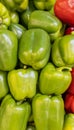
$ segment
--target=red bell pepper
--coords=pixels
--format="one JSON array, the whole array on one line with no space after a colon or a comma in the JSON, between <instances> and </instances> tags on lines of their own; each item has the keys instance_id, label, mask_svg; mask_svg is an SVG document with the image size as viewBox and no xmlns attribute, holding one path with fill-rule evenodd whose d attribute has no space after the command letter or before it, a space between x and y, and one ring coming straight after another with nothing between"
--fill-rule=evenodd
<instances>
[{"instance_id":1,"label":"red bell pepper","mask_svg":"<svg viewBox=\"0 0 74 130\"><path fill-rule=\"evenodd\" d=\"M74 95L74 69L73 67L71 72L72 78L72 80L70 85L66 92L67 92Z\"/></svg>"},{"instance_id":2,"label":"red bell pepper","mask_svg":"<svg viewBox=\"0 0 74 130\"><path fill-rule=\"evenodd\" d=\"M74 34L74 27L67 27L65 31L65 35L72 34Z\"/></svg>"},{"instance_id":3,"label":"red bell pepper","mask_svg":"<svg viewBox=\"0 0 74 130\"><path fill-rule=\"evenodd\" d=\"M64 106L67 113L74 113L74 95L70 94L71 93L66 93L64 99Z\"/></svg>"},{"instance_id":4,"label":"red bell pepper","mask_svg":"<svg viewBox=\"0 0 74 130\"><path fill-rule=\"evenodd\" d=\"M71 26L74 26L74 0L56 0L55 4L54 5L54 12L55 14L62 22L67 24Z\"/></svg>"}]
</instances>

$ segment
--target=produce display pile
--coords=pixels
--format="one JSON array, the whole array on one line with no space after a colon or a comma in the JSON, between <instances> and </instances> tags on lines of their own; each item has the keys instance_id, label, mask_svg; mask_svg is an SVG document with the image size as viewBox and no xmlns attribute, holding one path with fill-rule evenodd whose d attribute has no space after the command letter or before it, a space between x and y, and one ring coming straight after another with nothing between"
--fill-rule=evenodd
<instances>
[{"instance_id":1,"label":"produce display pile","mask_svg":"<svg viewBox=\"0 0 74 130\"><path fill-rule=\"evenodd\" d=\"M0 0L0 130L74 130L74 1L72 0Z\"/></svg>"}]
</instances>

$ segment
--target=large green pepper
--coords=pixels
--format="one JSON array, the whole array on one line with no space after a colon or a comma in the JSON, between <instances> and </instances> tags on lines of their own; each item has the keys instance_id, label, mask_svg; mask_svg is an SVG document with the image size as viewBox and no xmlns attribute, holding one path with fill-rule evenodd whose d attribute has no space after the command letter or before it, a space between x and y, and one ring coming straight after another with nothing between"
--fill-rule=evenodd
<instances>
[{"instance_id":1,"label":"large green pepper","mask_svg":"<svg viewBox=\"0 0 74 130\"><path fill-rule=\"evenodd\" d=\"M17 36L12 32L8 30L0 30L0 70L7 71L12 70L14 67L15 69L15 67L17 63L17 55L18 43Z\"/></svg>"},{"instance_id":2,"label":"large green pepper","mask_svg":"<svg viewBox=\"0 0 74 130\"><path fill-rule=\"evenodd\" d=\"M49 33L54 33L61 29L62 28L62 24L60 20L55 16L51 14L51 13L47 11L36 10L32 12L29 19L28 26L29 30L31 28L41 28L48 32Z\"/></svg>"},{"instance_id":3,"label":"large green pepper","mask_svg":"<svg viewBox=\"0 0 74 130\"><path fill-rule=\"evenodd\" d=\"M8 82L10 90L10 91L15 99L18 100L23 100L25 98L32 98L36 93L36 88L38 76L38 72L32 69L32 68L29 68L25 69L21 69L13 70L8 73Z\"/></svg>"},{"instance_id":4,"label":"large green pepper","mask_svg":"<svg viewBox=\"0 0 74 130\"><path fill-rule=\"evenodd\" d=\"M6 7L0 2L0 30L2 28L6 28L7 29L10 24L10 16L8 11Z\"/></svg>"},{"instance_id":5,"label":"large green pepper","mask_svg":"<svg viewBox=\"0 0 74 130\"><path fill-rule=\"evenodd\" d=\"M15 101L12 97L11 95L9 95L5 96L5 97L2 101L0 111L0 130L26 130L27 124L31 111L31 107L29 103L27 102L22 102L24 103L19 102L15 102Z\"/></svg>"},{"instance_id":6,"label":"large green pepper","mask_svg":"<svg viewBox=\"0 0 74 130\"><path fill-rule=\"evenodd\" d=\"M19 23L19 14L15 11L11 11L9 10L10 19L10 23L15 23L15 24Z\"/></svg>"},{"instance_id":7,"label":"large green pepper","mask_svg":"<svg viewBox=\"0 0 74 130\"><path fill-rule=\"evenodd\" d=\"M74 130L74 113L69 113L65 115L64 123L63 130Z\"/></svg>"},{"instance_id":8,"label":"large green pepper","mask_svg":"<svg viewBox=\"0 0 74 130\"><path fill-rule=\"evenodd\" d=\"M7 80L7 72L0 71L0 99L1 99L8 93L9 89L8 83Z\"/></svg>"},{"instance_id":9,"label":"large green pepper","mask_svg":"<svg viewBox=\"0 0 74 130\"><path fill-rule=\"evenodd\" d=\"M28 0L1 0L2 3L10 10L16 11L15 10L20 12L26 9L27 9L28 4Z\"/></svg>"},{"instance_id":10,"label":"large green pepper","mask_svg":"<svg viewBox=\"0 0 74 130\"><path fill-rule=\"evenodd\" d=\"M74 35L73 35L69 34L71 35L66 35L61 37L61 38L56 39L56 40L52 46L51 57L52 57L52 61L55 65L59 67L60 66L74 66Z\"/></svg>"},{"instance_id":11,"label":"large green pepper","mask_svg":"<svg viewBox=\"0 0 74 130\"><path fill-rule=\"evenodd\" d=\"M47 63L49 59L50 55L51 46L50 42L50 38L46 31L45 31L41 29L30 29L28 30L24 33L23 34L20 40L19 45L19 58L22 63L28 65L32 66L33 68L38 70L44 67Z\"/></svg>"},{"instance_id":12,"label":"large green pepper","mask_svg":"<svg viewBox=\"0 0 74 130\"><path fill-rule=\"evenodd\" d=\"M56 68L52 63L48 63L42 70L40 74L39 81L39 88L41 92L41 93L45 94L49 94L47 95L52 94L61 94L65 92L68 88L72 80L71 74L70 70L72 69L68 67L62 67Z\"/></svg>"},{"instance_id":13,"label":"large green pepper","mask_svg":"<svg viewBox=\"0 0 74 130\"><path fill-rule=\"evenodd\" d=\"M37 130L61 130L63 129L64 115L64 105L63 100L61 96L62 95L56 96L50 96L38 94L33 98L32 105L33 114L35 125Z\"/></svg>"},{"instance_id":14,"label":"large green pepper","mask_svg":"<svg viewBox=\"0 0 74 130\"><path fill-rule=\"evenodd\" d=\"M33 0L34 2L35 7L40 10L50 10L54 5L56 1L57 0Z\"/></svg>"}]
</instances>

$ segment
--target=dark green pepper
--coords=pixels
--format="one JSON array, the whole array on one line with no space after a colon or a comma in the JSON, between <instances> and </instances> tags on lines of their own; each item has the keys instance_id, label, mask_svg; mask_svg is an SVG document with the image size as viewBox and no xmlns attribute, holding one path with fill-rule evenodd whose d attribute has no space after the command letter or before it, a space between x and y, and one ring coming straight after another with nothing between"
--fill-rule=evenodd
<instances>
[{"instance_id":1,"label":"dark green pepper","mask_svg":"<svg viewBox=\"0 0 74 130\"><path fill-rule=\"evenodd\" d=\"M62 27L62 23L57 17L53 15L49 12L47 11L36 10L32 12L30 16L29 23L28 21L28 26L29 30L31 28L42 28L43 29L49 33L54 33L61 29Z\"/></svg>"},{"instance_id":2,"label":"dark green pepper","mask_svg":"<svg viewBox=\"0 0 74 130\"><path fill-rule=\"evenodd\" d=\"M68 88L72 80L71 74L70 70L71 72L71 68L69 67L58 67L60 68L55 67L52 63L48 63L42 70L40 74L39 81L39 86L40 92L44 94L49 94L47 95L52 94L63 94Z\"/></svg>"},{"instance_id":3,"label":"dark green pepper","mask_svg":"<svg viewBox=\"0 0 74 130\"><path fill-rule=\"evenodd\" d=\"M36 88L38 77L38 72L32 69L32 68L29 68L25 69L21 69L13 70L8 73L8 82L10 90L10 91L15 99L18 100L23 100L25 98L32 98L36 93Z\"/></svg>"},{"instance_id":4,"label":"dark green pepper","mask_svg":"<svg viewBox=\"0 0 74 130\"><path fill-rule=\"evenodd\" d=\"M56 1L57 0L33 0L34 2L35 7L40 10L50 10L54 5Z\"/></svg>"},{"instance_id":5,"label":"dark green pepper","mask_svg":"<svg viewBox=\"0 0 74 130\"><path fill-rule=\"evenodd\" d=\"M9 88L7 80L7 72L0 71L0 99L1 99L9 92Z\"/></svg>"},{"instance_id":6,"label":"dark green pepper","mask_svg":"<svg viewBox=\"0 0 74 130\"><path fill-rule=\"evenodd\" d=\"M32 104L32 108L33 114L35 125L37 130L63 130L64 116L64 105L63 100L61 96L62 95L56 96L49 95L51 96L44 95L38 94L33 98Z\"/></svg>"},{"instance_id":7,"label":"dark green pepper","mask_svg":"<svg viewBox=\"0 0 74 130\"><path fill-rule=\"evenodd\" d=\"M21 130L19 129L24 130L26 130L27 126L27 124L31 111L31 107L29 103L27 102L22 102L24 103L20 102L17 102L13 99L11 95L9 95L5 96L5 97L2 101L0 111L0 130Z\"/></svg>"},{"instance_id":8,"label":"dark green pepper","mask_svg":"<svg viewBox=\"0 0 74 130\"><path fill-rule=\"evenodd\" d=\"M52 47L51 56L52 61L55 65L59 67L62 66L69 66L73 67L74 65L74 35L73 35L69 34L71 35L67 35L60 37L62 38L55 39L57 40L53 43Z\"/></svg>"},{"instance_id":9,"label":"dark green pepper","mask_svg":"<svg viewBox=\"0 0 74 130\"><path fill-rule=\"evenodd\" d=\"M30 15L35 9L34 5L32 0L29 0L29 3L27 9L20 14L20 16L21 20L20 20L23 25L27 27L28 26L28 22L30 17Z\"/></svg>"},{"instance_id":10,"label":"dark green pepper","mask_svg":"<svg viewBox=\"0 0 74 130\"><path fill-rule=\"evenodd\" d=\"M2 28L7 29L10 24L10 16L8 11L6 7L0 2L0 30Z\"/></svg>"},{"instance_id":11,"label":"dark green pepper","mask_svg":"<svg viewBox=\"0 0 74 130\"><path fill-rule=\"evenodd\" d=\"M48 60L49 60L51 47L50 38L46 31L45 31L41 29L30 29L28 30L24 33L23 34L20 40L19 45L19 59L23 64L32 66L34 69L38 70L42 68L47 64Z\"/></svg>"},{"instance_id":12,"label":"dark green pepper","mask_svg":"<svg viewBox=\"0 0 74 130\"><path fill-rule=\"evenodd\" d=\"M7 30L3 29L5 30L0 30L0 70L5 71L9 71L15 68L17 63L17 55L18 43L17 36L11 31Z\"/></svg>"}]
</instances>

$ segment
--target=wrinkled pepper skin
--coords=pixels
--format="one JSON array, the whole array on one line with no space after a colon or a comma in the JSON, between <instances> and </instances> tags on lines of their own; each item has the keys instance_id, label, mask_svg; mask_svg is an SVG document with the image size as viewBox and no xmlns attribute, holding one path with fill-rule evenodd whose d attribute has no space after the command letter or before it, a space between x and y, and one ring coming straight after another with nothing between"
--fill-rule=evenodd
<instances>
[{"instance_id":1,"label":"wrinkled pepper skin","mask_svg":"<svg viewBox=\"0 0 74 130\"><path fill-rule=\"evenodd\" d=\"M6 95L4 99L2 101L0 111L0 130L21 130L19 129L24 130L26 130L28 119L30 115L31 111L31 107L29 103L27 102L22 102L24 103L19 102L15 102L15 100L10 96L12 95Z\"/></svg>"},{"instance_id":2,"label":"wrinkled pepper skin","mask_svg":"<svg viewBox=\"0 0 74 130\"><path fill-rule=\"evenodd\" d=\"M17 37L19 39L20 39L24 31L25 33L26 29L23 25L16 23L11 23L9 27L9 30L13 31Z\"/></svg>"},{"instance_id":3,"label":"wrinkled pepper skin","mask_svg":"<svg viewBox=\"0 0 74 130\"><path fill-rule=\"evenodd\" d=\"M27 9L28 3L30 1L26 0L1 0L1 1L9 10L21 12Z\"/></svg>"},{"instance_id":4,"label":"wrinkled pepper skin","mask_svg":"<svg viewBox=\"0 0 74 130\"><path fill-rule=\"evenodd\" d=\"M23 34L20 40L19 45L19 59L23 64L31 66L35 69L38 70L42 68L47 64L48 60L49 60L51 47L50 38L46 31L42 30L44 29L39 29L40 28L36 29L30 29L28 30L24 33Z\"/></svg>"},{"instance_id":5,"label":"wrinkled pepper skin","mask_svg":"<svg viewBox=\"0 0 74 130\"><path fill-rule=\"evenodd\" d=\"M66 35L60 38L56 39L56 40L52 46L52 52L51 53L52 61L55 65L59 67L62 66L69 66L73 67L74 65L74 36L70 34L71 35Z\"/></svg>"},{"instance_id":6,"label":"wrinkled pepper skin","mask_svg":"<svg viewBox=\"0 0 74 130\"><path fill-rule=\"evenodd\" d=\"M13 67L14 69L17 63L17 55L18 43L17 36L12 32L8 30L4 30L6 29L2 30L4 29L0 30L0 70L5 71L9 71L13 69Z\"/></svg>"},{"instance_id":7,"label":"wrinkled pepper skin","mask_svg":"<svg viewBox=\"0 0 74 130\"><path fill-rule=\"evenodd\" d=\"M63 130L74 130L74 114L72 113L68 113L70 114L66 114L65 117Z\"/></svg>"},{"instance_id":8,"label":"wrinkled pepper skin","mask_svg":"<svg viewBox=\"0 0 74 130\"><path fill-rule=\"evenodd\" d=\"M70 69L72 68L66 67L62 67L56 68L52 63L48 63L42 70L40 74L39 81L39 86L40 92L44 94L49 94L47 95L52 94L63 94L68 88L72 80Z\"/></svg>"},{"instance_id":9,"label":"wrinkled pepper skin","mask_svg":"<svg viewBox=\"0 0 74 130\"><path fill-rule=\"evenodd\" d=\"M6 7L0 2L0 29L5 28L3 29L7 29L10 24L10 16L8 11Z\"/></svg>"},{"instance_id":10,"label":"wrinkled pepper skin","mask_svg":"<svg viewBox=\"0 0 74 130\"><path fill-rule=\"evenodd\" d=\"M40 10L50 10L54 5L56 1L57 0L34 0L34 4L37 9Z\"/></svg>"},{"instance_id":11,"label":"wrinkled pepper skin","mask_svg":"<svg viewBox=\"0 0 74 130\"><path fill-rule=\"evenodd\" d=\"M48 11L36 10L32 12L30 16L29 23L28 21L28 26L29 30L31 28L41 28L48 32L49 33L54 33L58 31L58 30L62 28L62 24L60 20L49 12Z\"/></svg>"},{"instance_id":12,"label":"wrinkled pepper skin","mask_svg":"<svg viewBox=\"0 0 74 130\"><path fill-rule=\"evenodd\" d=\"M38 94L33 98L32 105L33 114L35 125L37 130L61 130L63 129L64 115L64 105L63 100L61 96L62 95L56 96L50 96Z\"/></svg>"},{"instance_id":13,"label":"wrinkled pepper skin","mask_svg":"<svg viewBox=\"0 0 74 130\"><path fill-rule=\"evenodd\" d=\"M15 99L18 100L23 100L25 98L32 98L36 93L36 88L38 76L38 72L32 69L32 68L29 68L25 69L21 69L13 70L8 73L8 82L10 90L10 91Z\"/></svg>"},{"instance_id":14,"label":"wrinkled pepper skin","mask_svg":"<svg viewBox=\"0 0 74 130\"><path fill-rule=\"evenodd\" d=\"M1 99L9 92L9 88L7 80L7 72L0 71L0 99Z\"/></svg>"}]
</instances>

